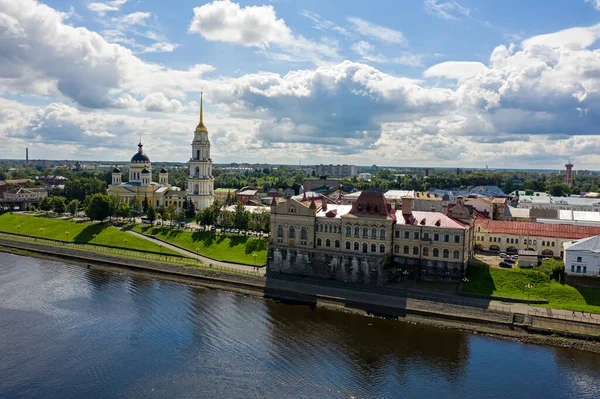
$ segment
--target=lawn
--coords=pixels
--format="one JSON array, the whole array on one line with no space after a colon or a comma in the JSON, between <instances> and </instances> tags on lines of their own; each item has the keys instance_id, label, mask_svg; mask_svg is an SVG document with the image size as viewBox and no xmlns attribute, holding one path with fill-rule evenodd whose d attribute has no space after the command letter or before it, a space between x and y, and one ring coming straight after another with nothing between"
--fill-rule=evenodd
<instances>
[{"instance_id":1,"label":"lawn","mask_svg":"<svg viewBox=\"0 0 600 399\"><path fill-rule=\"evenodd\" d=\"M172 251L145 240L106 224L94 223L79 223L47 217L5 213L0 216L0 232L19 233L25 235L53 239L75 241L84 243L89 242L114 246L132 248L149 251L162 252L166 254L177 254ZM39 228L44 228L41 233ZM67 230L69 233L68 238L66 234ZM127 239L126 244L123 239Z\"/></svg>"},{"instance_id":2,"label":"lawn","mask_svg":"<svg viewBox=\"0 0 600 399\"><path fill-rule=\"evenodd\" d=\"M463 291L482 294L524 299L528 299L528 290L530 299L545 299L549 301L549 305L535 305L559 309L600 313L600 289L592 288L575 287L552 280L542 273L534 270L489 268L469 266L467 277L469 281L463 284ZM529 284L531 288L526 288Z\"/></svg>"},{"instance_id":3,"label":"lawn","mask_svg":"<svg viewBox=\"0 0 600 399\"><path fill-rule=\"evenodd\" d=\"M254 264L254 259L253 254L256 254L256 265L262 265L266 264L267 256L267 244L266 240L239 236L216 235L208 232L198 232L194 233L177 229L160 228L148 226L134 225L133 230L146 234L154 235L163 240L187 249L195 253L198 247L198 253L214 259L252 265Z\"/></svg>"}]
</instances>

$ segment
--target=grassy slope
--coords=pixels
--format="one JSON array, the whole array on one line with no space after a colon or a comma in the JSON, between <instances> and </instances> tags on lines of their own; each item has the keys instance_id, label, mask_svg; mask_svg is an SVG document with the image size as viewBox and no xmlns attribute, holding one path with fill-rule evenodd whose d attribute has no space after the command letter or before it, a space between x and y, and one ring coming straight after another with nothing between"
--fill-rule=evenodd
<instances>
[{"instance_id":1,"label":"grassy slope","mask_svg":"<svg viewBox=\"0 0 600 399\"><path fill-rule=\"evenodd\" d=\"M526 286L529 284L533 287L529 290L529 299L545 299L549 301L547 307L587 312L600 313L600 289L575 287L549 280L545 275L532 270L487 268L483 267L469 267L467 276L469 281L463 284L463 291L483 294L526 299L528 294Z\"/></svg>"},{"instance_id":2,"label":"grassy slope","mask_svg":"<svg viewBox=\"0 0 600 399\"><path fill-rule=\"evenodd\" d=\"M161 248L156 244L150 242L122 231L114 227L104 224L76 223L69 221L44 217L22 215L5 213L0 216L0 231L40 237L39 227L43 227L42 237L52 239L67 240L66 230L70 233L68 237L69 241L90 242L121 247L135 248L143 250L160 252ZM175 252L163 248L161 252L166 253L175 254ZM94 234L98 235L94 240L93 236ZM17 230L17 225L22 226ZM122 240L127 239L127 244Z\"/></svg>"},{"instance_id":3,"label":"grassy slope","mask_svg":"<svg viewBox=\"0 0 600 399\"><path fill-rule=\"evenodd\" d=\"M136 231L157 236L161 239L170 242L194 252L198 249L200 254L219 260L235 262L237 263L254 264L254 259L252 254L256 252L256 265L261 265L265 264L267 259L266 240L255 239L242 236L223 236L202 232L193 233L176 229L161 228L137 225L132 228Z\"/></svg>"}]
</instances>

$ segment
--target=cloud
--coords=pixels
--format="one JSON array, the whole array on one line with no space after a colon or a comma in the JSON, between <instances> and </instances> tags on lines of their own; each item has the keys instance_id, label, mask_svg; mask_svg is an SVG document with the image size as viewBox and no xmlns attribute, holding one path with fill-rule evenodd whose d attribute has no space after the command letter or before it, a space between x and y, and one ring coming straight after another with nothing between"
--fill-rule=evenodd
<instances>
[{"instance_id":1,"label":"cloud","mask_svg":"<svg viewBox=\"0 0 600 399\"><path fill-rule=\"evenodd\" d=\"M471 12L467 7L463 6L454 0L424 0L424 6L426 11L431 14L447 20L456 19L461 16L469 17Z\"/></svg>"},{"instance_id":2,"label":"cloud","mask_svg":"<svg viewBox=\"0 0 600 399\"><path fill-rule=\"evenodd\" d=\"M372 23L360 18L354 17L349 17L348 20L351 24L354 30L363 36L389 43L407 45L408 42L402 33L398 31Z\"/></svg>"},{"instance_id":3,"label":"cloud","mask_svg":"<svg viewBox=\"0 0 600 399\"><path fill-rule=\"evenodd\" d=\"M150 46L144 48L139 52L144 53L165 52L171 52L178 48L180 44L176 44L167 42L158 42L160 43L155 43Z\"/></svg>"},{"instance_id":4,"label":"cloud","mask_svg":"<svg viewBox=\"0 0 600 399\"><path fill-rule=\"evenodd\" d=\"M567 29L553 33L536 36L522 42L522 47L530 47L536 45L546 46L556 48L580 49L589 47L597 41L600 37L600 24L589 27L579 27Z\"/></svg>"},{"instance_id":5,"label":"cloud","mask_svg":"<svg viewBox=\"0 0 600 399\"><path fill-rule=\"evenodd\" d=\"M427 69L423 74L424 78L437 77L458 80L462 80L474 77L486 69L485 65L479 62L463 62L449 61L434 65Z\"/></svg>"},{"instance_id":6,"label":"cloud","mask_svg":"<svg viewBox=\"0 0 600 399\"><path fill-rule=\"evenodd\" d=\"M189 28L189 32L199 34L209 41L220 41L238 44L249 47L257 47L264 51L271 46L277 46L279 58L288 61L308 61L317 63L324 59L339 59L336 46L332 46L332 43L317 43L309 40L300 35L294 35L283 19L277 17L273 6L251 6L243 7L228 0L217 0L194 9L194 15Z\"/></svg>"},{"instance_id":7,"label":"cloud","mask_svg":"<svg viewBox=\"0 0 600 399\"><path fill-rule=\"evenodd\" d=\"M596 10L600 11L600 0L585 0L585 3L590 3Z\"/></svg>"},{"instance_id":8,"label":"cloud","mask_svg":"<svg viewBox=\"0 0 600 399\"><path fill-rule=\"evenodd\" d=\"M423 65L423 60L424 56L420 54L415 54L404 52L398 56L390 59L377 51L373 45L365 41L360 41L353 44L351 48L356 53L366 62L377 63L392 63L412 67L418 67Z\"/></svg>"},{"instance_id":9,"label":"cloud","mask_svg":"<svg viewBox=\"0 0 600 399\"><path fill-rule=\"evenodd\" d=\"M93 2L87 5L89 6L87 8L101 16L104 16L108 12L119 11L120 7L125 4L129 0L112 0L114 1L100 2Z\"/></svg>"},{"instance_id":10,"label":"cloud","mask_svg":"<svg viewBox=\"0 0 600 399\"><path fill-rule=\"evenodd\" d=\"M340 26L331 21L327 20L323 18L318 14L314 12L306 10L301 11L301 15L309 19L313 22L313 27L318 30L325 31L329 31L329 30L337 32L345 36L349 36L351 35L346 28Z\"/></svg>"}]
</instances>

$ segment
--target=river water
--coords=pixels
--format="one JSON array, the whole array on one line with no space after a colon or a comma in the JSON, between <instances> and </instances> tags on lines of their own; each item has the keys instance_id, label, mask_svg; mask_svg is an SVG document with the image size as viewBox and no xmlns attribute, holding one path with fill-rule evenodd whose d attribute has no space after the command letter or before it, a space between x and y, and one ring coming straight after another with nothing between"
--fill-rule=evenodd
<instances>
[{"instance_id":1,"label":"river water","mask_svg":"<svg viewBox=\"0 0 600 399\"><path fill-rule=\"evenodd\" d=\"M326 397L353 398L467 398L600 398L600 355L567 349L538 346L480 336L457 331L430 328L301 306L291 306L230 293L205 289L144 277L88 269L79 265L0 253L0 397L55 398L163 397L250 398L321 398Z\"/></svg>"}]
</instances>

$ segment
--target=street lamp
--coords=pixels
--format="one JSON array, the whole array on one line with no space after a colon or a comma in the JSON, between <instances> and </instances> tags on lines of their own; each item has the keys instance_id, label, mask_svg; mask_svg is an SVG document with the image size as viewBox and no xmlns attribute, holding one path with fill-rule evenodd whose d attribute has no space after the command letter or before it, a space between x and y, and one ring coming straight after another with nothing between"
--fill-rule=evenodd
<instances>
[{"instance_id":1,"label":"street lamp","mask_svg":"<svg viewBox=\"0 0 600 399\"><path fill-rule=\"evenodd\" d=\"M20 234L20 230L21 226L19 225L16 226L16 227L18 231L19 236Z\"/></svg>"},{"instance_id":2,"label":"street lamp","mask_svg":"<svg viewBox=\"0 0 600 399\"><path fill-rule=\"evenodd\" d=\"M162 257L162 244L158 244L158 245L160 249L160 257Z\"/></svg>"},{"instance_id":3,"label":"street lamp","mask_svg":"<svg viewBox=\"0 0 600 399\"><path fill-rule=\"evenodd\" d=\"M527 303L529 306L529 300L530 290L533 286L529 283L524 287L527 289Z\"/></svg>"},{"instance_id":4,"label":"street lamp","mask_svg":"<svg viewBox=\"0 0 600 399\"><path fill-rule=\"evenodd\" d=\"M69 237L68 239L70 233L71 232L67 231L65 233L67 240L65 241L69 241Z\"/></svg>"},{"instance_id":5,"label":"street lamp","mask_svg":"<svg viewBox=\"0 0 600 399\"><path fill-rule=\"evenodd\" d=\"M252 254L254 262L254 266L256 266L256 260L257 254L255 253Z\"/></svg>"},{"instance_id":6,"label":"street lamp","mask_svg":"<svg viewBox=\"0 0 600 399\"><path fill-rule=\"evenodd\" d=\"M128 239L126 238L125 237L123 241L125 246L126 247L127 247L127 243Z\"/></svg>"},{"instance_id":7,"label":"street lamp","mask_svg":"<svg viewBox=\"0 0 600 399\"><path fill-rule=\"evenodd\" d=\"M97 235L98 234L93 234L93 238L92 241L94 241L96 239Z\"/></svg>"},{"instance_id":8,"label":"street lamp","mask_svg":"<svg viewBox=\"0 0 600 399\"><path fill-rule=\"evenodd\" d=\"M197 261L199 264L199 248L197 248L199 247L195 248L197 256Z\"/></svg>"},{"instance_id":9,"label":"street lamp","mask_svg":"<svg viewBox=\"0 0 600 399\"><path fill-rule=\"evenodd\" d=\"M43 238L43 228L41 227L39 228L40 236L41 237Z\"/></svg>"}]
</instances>

